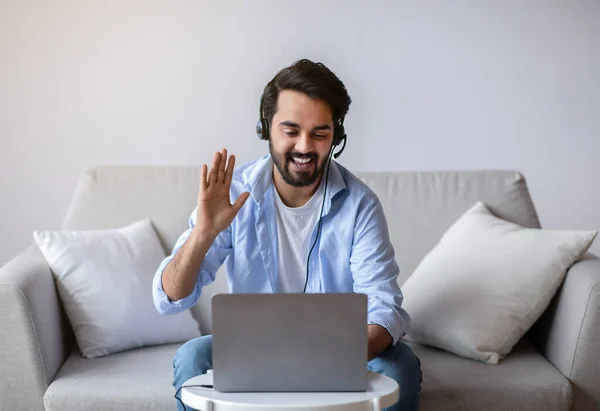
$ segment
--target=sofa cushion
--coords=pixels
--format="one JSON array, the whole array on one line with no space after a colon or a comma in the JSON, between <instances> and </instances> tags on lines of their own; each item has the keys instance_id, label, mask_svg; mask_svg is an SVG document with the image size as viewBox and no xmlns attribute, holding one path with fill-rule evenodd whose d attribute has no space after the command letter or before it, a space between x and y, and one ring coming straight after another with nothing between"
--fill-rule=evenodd
<instances>
[{"instance_id":1,"label":"sofa cushion","mask_svg":"<svg viewBox=\"0 0 600 411\"><path fill-rule=\"evenodd\" d=\"M93 358L116 352L144 346L184 342L200 336L198 326L189 311L167 316L160 315L153 304L151 293L153 274L156 268L165 255L150 219L144 219L123 227L114 229L73 231L33 231L34 238L52 271L60 297L76 337L78 346L85 358Z\"/></svg>"},{"instance_id":2,"label":"sofa cushion","mask_svg":"<svg viewBox=\"0 0 600 411\"><path fill-rule=\"evenodd\" d=\"M586 252L597 235L597 231L535 229L523 227L496 217L482 202L476 202L442 237L436 246L424 259L404 285L404 307L411 316L410 340L422 344L438 347L468 358L496 364L508 353L545 310L562 282L568 268Z\"/></svg>"},{"instance_id":3,"label":"sofa cushion","mask_svg":"<svg viewBox=\"0 0 600 411\"><path fill-rule=\"evenodd\" d=\"M572 397L572 389L569 381L538 352L528 340L523 339L515 347L512 353L497 365L493 365L466 359L444 351L419 345L409 344L421 360L423 375L423 384L419 411L507 411L566 411L570 409Z\"/></svg>"},{"instance_id":4,"label":"sofa cushion","mask_svg":"<svg viewBox=\"0 0 600 411\"><path fill-rule=\"evenodd\" d=\"M47 411L87 410L102 411L128 411L132 410L157 411L172 411L176 409L175 391L172 385L173 370L172 361L180 344L167 345L142 348L93 359L84 359L75 349L48 388L44 398L44 404Z\"/></svg>"},{"instance_id":5,"label":"sofa cushion","mask_svg":"<svg viewBox=\"0 0 600 411\"><path fill-rule=\"evenodd\" d=\"M419 411L503 411L507 410L518 411L565 411L570 409L572 393L569 381L540 355L527 340L522 340L508 357L498 365L491 365L465 359L440 350L410 344L421 360L423 371L423 389L421 395ZM168 345L157 347L149 347L93 359L84 359L77 351L73 352L50 385L44 397L44 403L47 411L79 410L114 411L137 409L153 411L172 411L176 408L175 391L171 384L173 375L172 362L179 345Z\"/></svg>"}]
</instances>

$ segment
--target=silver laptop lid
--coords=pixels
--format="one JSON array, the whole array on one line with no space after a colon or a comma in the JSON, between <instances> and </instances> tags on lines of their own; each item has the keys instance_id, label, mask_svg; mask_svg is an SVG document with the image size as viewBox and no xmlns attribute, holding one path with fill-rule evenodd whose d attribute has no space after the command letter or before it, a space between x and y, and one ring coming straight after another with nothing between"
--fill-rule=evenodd
<instances>
[{"instance_id":1,"label":"silver laptop lid","mask_svg":"<svg viewBox=\"0 0 600 411\"><path fill-rule=\"evenodd\" d=\"M322 294L219 294L212 297L213 355L214 388L218 391L288 391L364 391L367 387L367 295L354 293L326 293Z\"/></svg>"}]
</instances>

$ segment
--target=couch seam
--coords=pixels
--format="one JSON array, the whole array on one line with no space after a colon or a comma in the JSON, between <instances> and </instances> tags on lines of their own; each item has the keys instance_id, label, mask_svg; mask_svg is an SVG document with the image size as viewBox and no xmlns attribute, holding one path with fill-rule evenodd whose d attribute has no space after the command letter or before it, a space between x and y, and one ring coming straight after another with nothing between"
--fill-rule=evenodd
<instances>
[{"instance_id":1,"label":"couch seam","mask_svg":"<svg viewBox=\"0 0 600 411\"><path fill-rule=\"evenodd\" d=\"M44 360L41 351L39 341L33 320L32 313L31 315L31 310L26 297L22 290L18 287L14 285L10 284L1 284L6 287L15 288L19 292L25 303L28 315L29 315L30 322L35 338L38 353L40 361L42 368L43 378L47 389L48 386L48 382L46 377Z\"/></svg>"},{"instance_id":2,"label":"couch seam","mask_svg":"<svg viewBox=\"0 0 600 411\"><path fill-rule=\"evenodd\" d=\"M581 340L581 334L587 313L589 309L591 299L595 290L600 284L600 283L596 283L591 289L590 292L584 313L581 323L579 331L577 337L577 341L572 362L571 367L569 374L569 380L571 380L576 359L579 348L580 338Z\"/></svg>"}]
</instances>

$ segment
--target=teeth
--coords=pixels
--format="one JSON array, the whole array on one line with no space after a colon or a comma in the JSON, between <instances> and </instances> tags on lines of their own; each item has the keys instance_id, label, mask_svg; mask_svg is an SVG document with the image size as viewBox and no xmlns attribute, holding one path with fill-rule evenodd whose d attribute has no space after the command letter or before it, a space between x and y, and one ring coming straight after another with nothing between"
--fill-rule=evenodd
<instances>
[{"instance_id":1,"label":"teeth","mask_svg":"<svg viewBox=\"0 0 600 411\"><path fill-rule=\"evenodd\" d=\"M308 163L311 159L310 158L308 159L293 158L294 161L300 164L304 164Z\"/></svg>"}]
</instances>

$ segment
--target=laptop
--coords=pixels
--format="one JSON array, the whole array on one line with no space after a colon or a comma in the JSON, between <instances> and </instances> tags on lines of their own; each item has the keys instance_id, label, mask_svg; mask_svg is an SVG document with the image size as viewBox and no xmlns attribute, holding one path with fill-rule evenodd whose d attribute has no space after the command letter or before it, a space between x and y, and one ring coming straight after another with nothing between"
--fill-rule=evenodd
<instances>
[{"instance_id":1,"label":"laptop","mask_svg":"<svg viewBox=\"0 0 600 411\"><path fill-rule=\"evenodd\" d=\"M212 319L213 337L212 350L214 390L222 392L331 392L366 391L368 354L367 335L367 295L352 293L286 294L218 294L212 297Z\"/></svg>"}]
</instances>

